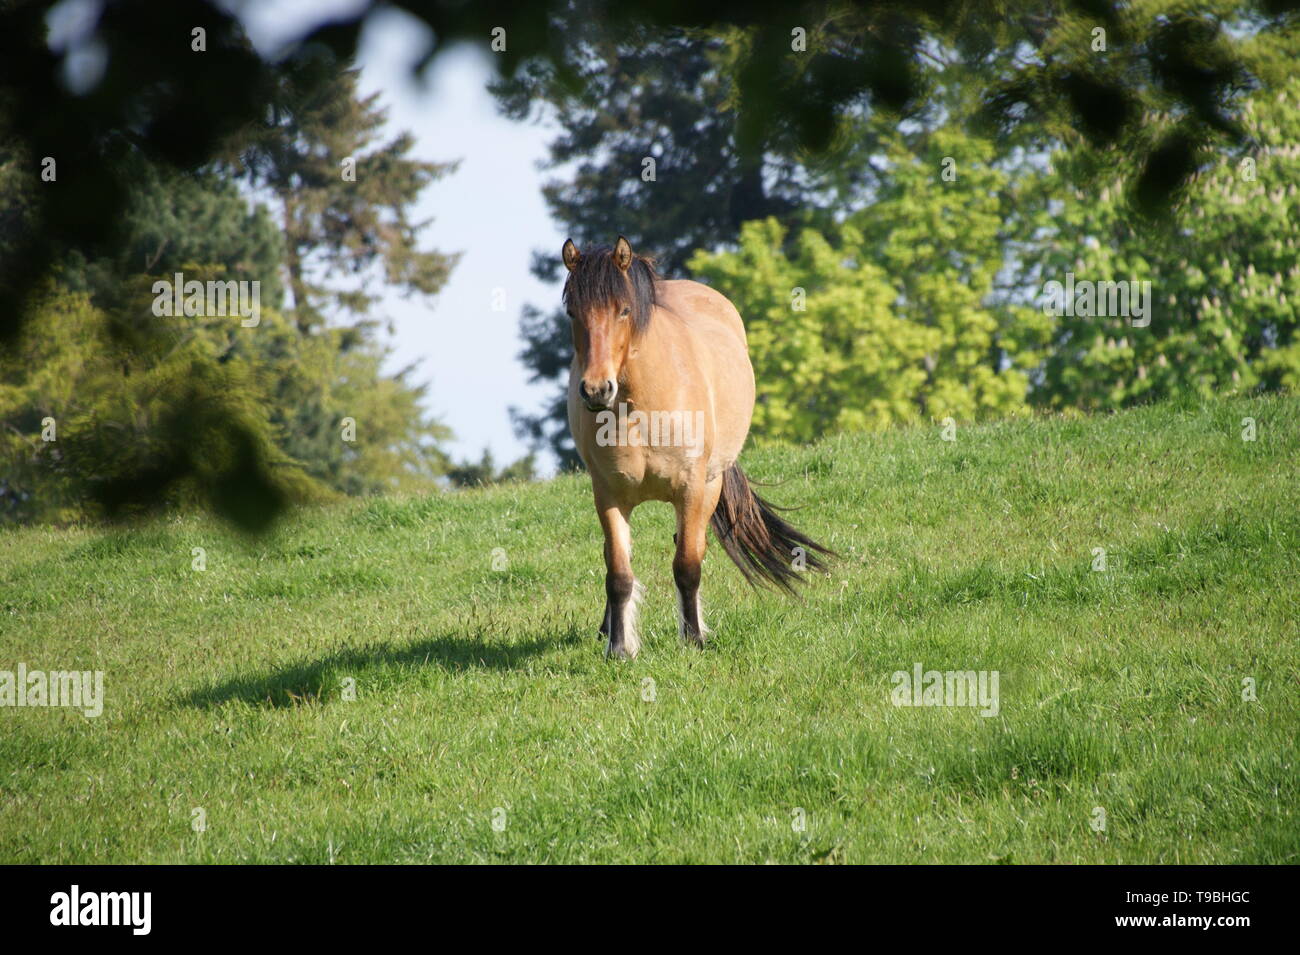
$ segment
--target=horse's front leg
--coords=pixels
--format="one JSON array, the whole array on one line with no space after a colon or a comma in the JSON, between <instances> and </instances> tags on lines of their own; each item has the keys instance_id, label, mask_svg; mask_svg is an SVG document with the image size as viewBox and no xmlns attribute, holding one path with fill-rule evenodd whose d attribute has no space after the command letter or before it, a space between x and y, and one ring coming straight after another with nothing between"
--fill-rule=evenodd
<instances>
[{"instance_id":1,"label":"horse's front leg","mask_svg":"<svg viewBox=\"0 0 1300 955\"><path fill-rule=\"evenodd\" d=\"M703 621L699 595L702 565L707 545L707 529L721 491L721 480L715 480L711 486L701 481L693 486L675 503L677 516L676 550L673 565L678 601L679 635L683 642L702 648L709 632Z\"/></svg>"},{"instance_id":2,"label":"horse's front leg","mask_svg":"<svg viewBox=\"0 0 1300 955\"><path fill-rule=\"evenodd\" d=\"M605 656L626 659L635 658L639 651L638 607L640 599L640 585L634 577L631 565L630 510L598 499L597 506L605 540L604 549L606 568L606 608L602 631L608 638Z\"/></svg>"}]
</instances>

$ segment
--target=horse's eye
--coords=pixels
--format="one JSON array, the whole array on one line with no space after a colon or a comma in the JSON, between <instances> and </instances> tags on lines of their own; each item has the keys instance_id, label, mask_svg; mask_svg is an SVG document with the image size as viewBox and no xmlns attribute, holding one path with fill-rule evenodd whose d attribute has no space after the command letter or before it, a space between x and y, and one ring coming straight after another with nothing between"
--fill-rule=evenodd
<instances>
[{"instance_id":1,"label":"horse's eye","mask_svg":"<svg viewBox=\"0 0 1300 955\"><path fill-rule=\"evenodd\" d=\"M630 307L624 307L620 313L620 317L626 318L630 315Z\"/></svg>"}]
</instances>

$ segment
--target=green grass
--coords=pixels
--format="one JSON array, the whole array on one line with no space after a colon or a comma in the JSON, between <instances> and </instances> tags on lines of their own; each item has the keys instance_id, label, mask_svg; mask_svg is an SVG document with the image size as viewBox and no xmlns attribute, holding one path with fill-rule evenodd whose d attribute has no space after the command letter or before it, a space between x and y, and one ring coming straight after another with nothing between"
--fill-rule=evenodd
<instances>
[{"instance_id":1,"label":"green grass","mask_svg":"<svg viewBox=\"0 0 1300 955\"><path fill-rule=\"evenodd\" d=\"M793 520L844 557L798 601L751 591L715 545L706 561L702 592L714 642L703 654L679 645L673 613L670 508L648 504L635 514L636 568L647 589L645 649L635 663L606 663L595 630L604 604L600 539L586 478L417 499L379 499L298 514L271 536L249 544L204 518L171 519L124 531L31 528L0 533L0 667L105 670L106 711L94 720L64 709L0 708L0 862L727 862L1294 863L1300 860L1297 760L1300 399L1161 406L1091 420L1040 419L961 429L954 444L928 428L747 450L743 463L776 503L808 505ZM890 675L919 662L929 669L998 670L1001 713L989 719L968 708L894 708ZM1258 441L1241 441L1241 418L1258 419ZM191 548L206 549L207 570L191 570ZM1107 571L1091 570L1094 547L1107 549ZM504 548L509 570L492 570L493 548ZM1254 678L1258 700L1242 700L1244 677ZM1090 828L1096 806L1107 813L1104 833ZM196 807L206 812L207 831L191 830Z\"/></svg>"}]
</instances>

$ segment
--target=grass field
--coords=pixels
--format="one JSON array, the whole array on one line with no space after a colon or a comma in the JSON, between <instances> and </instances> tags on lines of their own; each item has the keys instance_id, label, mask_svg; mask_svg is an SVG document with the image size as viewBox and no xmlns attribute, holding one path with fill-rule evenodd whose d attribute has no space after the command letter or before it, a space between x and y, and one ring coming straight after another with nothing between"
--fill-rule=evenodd
<instances>
[{"instance_id":1,"label":"grass field","mask_svg":"<svg viewBox=\"0 0 1300 955\"><path fill-rule=\"evenodd\" d=\"M714 641L703 654L677 643L671 571L671 509L648 504L635 514L636 570L646 586L645 649L635 663L606 663L595 631L604 605L600 538L586 478L415 499L377 499L295 515L269 537L249 543L201 517L169 519L126 531L39 528L0 532L0 668L104 670L106 705L98 719L60 708L0 708L0 862L719 862L1294 863L1300 860L1300 599L1300 399L1157 407L1085 420L1042 419L960 429L950 444L933 428L837 438L809 448L749 448L741 462L775 503L808 505L792 520L844 556L799 602L750 590L716 545L705 562L702 594ZM989 718L968 707L894 707L892 673L928 669L998 671L1001 711ZM1241 439L1245 416L1257 420L1257 440Z\"/></svg>"}]
</instances>

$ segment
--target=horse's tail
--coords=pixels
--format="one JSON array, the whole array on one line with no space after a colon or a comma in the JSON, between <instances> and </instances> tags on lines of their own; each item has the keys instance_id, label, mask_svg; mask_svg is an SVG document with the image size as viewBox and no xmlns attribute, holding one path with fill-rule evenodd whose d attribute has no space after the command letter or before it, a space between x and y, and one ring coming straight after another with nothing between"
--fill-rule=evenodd
<instances>
[{"instance_id":1,"label":"horse's tail","mask_svg":"<svg viewBox=\"0 0 1300 955\"><path fill-rule=\"evenodd\" d=\"M817 555L838 556L796 529L776 513L778 509L755 494L748 478L738 465L733 464L724 474L721 496L711 519L714 535L751 585L771 584L793 594L794 584L805 582L798 572L805 569L820 570L827 566Z\"/></svg>"}]
</instances>

